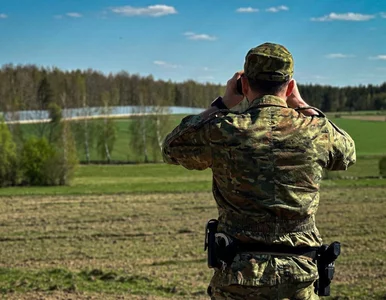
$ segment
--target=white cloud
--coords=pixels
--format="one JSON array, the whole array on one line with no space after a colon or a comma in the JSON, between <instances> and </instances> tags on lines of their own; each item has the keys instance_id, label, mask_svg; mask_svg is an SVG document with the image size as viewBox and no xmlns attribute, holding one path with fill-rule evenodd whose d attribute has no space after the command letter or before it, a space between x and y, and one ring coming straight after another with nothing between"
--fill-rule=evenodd
<instances>
[{"instance_id":1,"label":"white cloud","mask_svg":"<svg viewBox=\"0 0 386 300\"><path fill-rule=\"evenodd\" d=\"M257 12L260 10L255 8L249 7L241 7L237 9L236 12L241 13L250 13Z\"/></svg>"},{"instance_id":2,"label":"white cloud","mask_svg":"<svg viewBox=\"0 0 386 300\"><path fill-rule=\"evenodd\" d=\"M290 9L286 6L282 5L280 6L275 7L271 7L265 10L268 12L270 12L275 13L281 11L286 11Z\"/></svg>"},{"instance_id":3,"label":"white cloud","mask_svg":"<svg viewBox=\"0 0 386 300\"><path fill-rule=\"evenodd\" d=\"M202 40L213 41L217 39L215 36L211 36L207 34L197 34L193 32L185 32L184 35L187 36L188 39L193 40Z\"/></svg>"},{"instance_id":4,"label":"white cloud","mask_svg":"<svg viewBox=\"0 0 386 300\"><path fill-rule=\"evenodd\" d=\"M321 22L330 21L367 21L376 17L373 15L368 15L350 12L348 13L338 14L333 12L328 15L326 15L322 17L315 18L311 18L311 21L317 21Z\"/></svg>"},{"instance_id":5,"label":"white cloud","mask_svg":"<svg viewBox=\"0 0 386 300\"><path fill-rule=\"evenodd\" d=\"M381 12L380 15L382 18L386 18L386 13L385 12Z\"/></svg>"},{"instance_id":6,"label":"white cloud","mask_svg":"<svg viewBox=\"0 0 386 300\"><path fill-rule=\"evenodd\" d=\"M370 57L369 58L369 59L378 60L386 60L386 55L376 55L378 56Z\"/></svg>"},{"instance_id":7,"label":"white cloud","mask_svg":"<svg viewBox=\"0 0 386 300\"><path fill-rule=\"evenodd\" d=\"M111 9L112 12L126 16L147 16L158 17L173 14L177 14L177 10L174 7L165 5L152 5L150 6L144 7L140 7L124 6L112 8Z\"/></svg>"},{"instance_id":8,"label":"white cloud","mask_svg":"<svg viewBox=\"0 0 386 300\"><path fill-rule=\"evenodd\" d=\"M348 58L355 57L355 55L350 54L334 53L330 53L332 54L327 54L326 57L331 59L340 58Z\"/></svg>"},{"instance_id":9,"label":"white cloud","mask_svg":"<svg viewBox=\"0 0 386 300\"><path fill-rule=\"evenodd\" d=\"M63 17L63 15L54 15L54 18L57 19L62 19Z\"/></svg>"},{"instance_id":10,"label":"white cloud","mask_svg":"<svg viewBox=\"0 0 386 300\"><path fill-rule=\"evenodd\" d=\"M174 68L172 69L180 67L179 65L171 64L164 61L157 61L159 60L153 62L153 63L158 66L166 68Z\"/></svg>"},{"instance_id":11,"label":"white cloud","mask_svg":"<svg viewBox=\"0 0 386 300\"><path fill-rule=\"evenodd\" d=\"M81 18L82 16L82 14L75 12L68 12L70 13L66 13L66 16L74 18Z\"/></svg>"},{"instance_id":12,"label":"white cloud","mask_svg":"<svg viewBox=\"0 0 386 300\"><path fill-rule=\"evenodd\" d=\"M0 13L0 19L4 19L8 18L8 15L4 14L5 13Z\"/></svg>"}]
</instances>

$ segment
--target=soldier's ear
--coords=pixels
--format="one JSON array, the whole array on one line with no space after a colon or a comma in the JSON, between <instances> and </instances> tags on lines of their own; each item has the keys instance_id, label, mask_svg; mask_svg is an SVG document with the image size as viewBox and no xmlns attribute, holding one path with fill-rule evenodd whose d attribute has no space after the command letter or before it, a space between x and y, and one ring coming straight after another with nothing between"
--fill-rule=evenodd
<instances>
[{"instance_id":1,"label":"soldier's ear","mask_svg":"<svg viewBox=\"0 0 386 300\"><path fill-rule=\"evenodd\" d=\"M288 84L286 88L286 97L290 96L292 94L295 84L294 80L292 79L291 79Z\"/></svg>"},{"instance_id":2,"label":"soldier's ear","mask_svg":"<svg viewBox=\"0 0 386 300\"><path fill-rule=\"evenodd\" d=\"M249 93L250 87L249 82L246 76L243 74L241 77L242 89L243 95L247 95Z\"/></svg>"}]
</instances>

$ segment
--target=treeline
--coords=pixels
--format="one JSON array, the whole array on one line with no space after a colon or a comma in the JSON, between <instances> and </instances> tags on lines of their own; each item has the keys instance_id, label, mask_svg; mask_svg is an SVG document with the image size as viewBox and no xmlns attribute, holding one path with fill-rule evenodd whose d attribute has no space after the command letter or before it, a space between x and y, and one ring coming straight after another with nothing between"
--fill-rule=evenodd
<instances>
[{"instance_id":1,"label":"treeline","mask_svg":"<svg viewBox=\"0 0 386 300\"><path fill-rule=\"evenodd\" d=\"M213 84L200 84L191 80L180 83L160 80L154 80L153 76L141 77L136 74L130 74L124 71L119 73L106 75L100 72L91 69L87 70L63 71L57 68L39 68L33 65L18 66L4 65L0 70L0 111L5 112L24 110L37 110L48 109L46 100L48 92L55 103L64 108L119 106L137 105L142 106L170 106L207 107L210 101L224 92L224 86ZM343 111L376 110L386 109L386 82L380 85L371 85L352 87L338 87L315 85L300 85L300 91L308 103L319 108L324 111Z\"/></svg>"},{"instance_id":2,"label":"treeline","mask_svg":"<svg viewBox=\"0 0 386 300\"><path fill-rule=\"evenodd\" d=\"M59 105L64 108L94 107L109 106L173 106L206 107L210 100L223 93L223 86L213 84L199 84L193 81L181 83L174 83L170 81L154 80L152 76L144 77L134 74L130 74L123 71L114 75L108 75L92 70L63 71L56 68L39 68L33 65L21 66L5 65L0 70L0 111L5 112L25 110L47 110L47 94ZM65 97L65 103L62 102Z\"/></svg>"}]
</instances>

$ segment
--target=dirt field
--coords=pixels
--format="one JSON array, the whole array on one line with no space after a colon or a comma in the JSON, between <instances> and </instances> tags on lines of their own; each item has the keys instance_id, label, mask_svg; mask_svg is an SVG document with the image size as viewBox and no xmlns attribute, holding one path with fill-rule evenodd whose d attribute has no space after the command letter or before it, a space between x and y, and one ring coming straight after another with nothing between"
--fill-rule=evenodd
<instances>
[{"instance_id":1,"label":"dirt field","mask_svg":"<svg viewBox=\"0 0 386 300\"><path fill-rule=\"evenodd\" d=\"M31 197L0 197L0 291L6 299L207 299L205 291L212 272L207 268L203 248L203 236L205 221L217 215L211 193L185 193L181 194L157 194L135 195ZM386 292L384 281L386 274L386 250L385 237L386 214L384 210L386 199L385 188L331 188L322 192L317 224L327 243L338 239L342 244L342 254L337 263L337 272L332 288L333 299L384 299Z\"/></svg>"}]
</instances>

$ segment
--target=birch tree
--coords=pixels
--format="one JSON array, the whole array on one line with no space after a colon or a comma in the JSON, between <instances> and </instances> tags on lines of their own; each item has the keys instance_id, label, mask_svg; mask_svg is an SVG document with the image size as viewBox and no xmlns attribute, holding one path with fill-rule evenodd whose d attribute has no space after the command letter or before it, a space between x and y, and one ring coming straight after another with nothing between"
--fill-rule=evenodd
<instances>
[{"instance_id":1,"label":"birch tree","mask_svg":"<svg viewBox=\"0 0 386 300\"><path fill-rule=\"evenodd\" d=\"M49 185L68 185L73 176L78 162L76 147L69 123L70 121L61 118L51 119L51 123L55 121L56 127L55 125L54 138L52 144L55 150L55 155L46 162L45 166L45 172L47 175ZM60 96L61 103L63 108L66 108L67 99L67 95L64 91ZM57 104L57 108L61 109Z\"/></svg>"},{"instance_id":2,"label":"birch tree","mask_svg":"<svg viewBox=\"0 0 386 300\"><path fill-rule=\"evenodd\" d=\"M128 129L129 135L129 150L130 148L135 160L136 161L146 162L145 163L149 162L149 147L148 143L149 137L149 129L151 129L151 120L147 116L147 108L146 103L149 103L149 94L153 86L146 84L142 81L137 88L138 96L137 94L138 100L137 99L138 106L131 112L137 116L131 118Z\"/></svg>"},{"instance_id":3,"label":"birch tree","mask_svg":"<svg viewBox=\"0 0 386 300\"><path fill-rule=\"evenodd\" d=\"M117 129L113 119L111 117L111 108L109 104L111 100L111 96L110 92L104 92L102 95L102 101L104 104L103 110L102 108L103 121L98 123L98 128L97 147L100 157L110 163L112 159L111 158L112 151L113 151L116 138Z\"/></svg>"},{"instance_id":4,"label":"birch tree","mask_svg":"<svg viewBox=\"0 0 386 300\"><path fill-rule=\"evenodd\" d=\"M78 107L82 108L80 112L80 118L72 123L72 126L75 137L76 143L79 149L82 149L79 152L84 154L87 163L90 163L91 157L91 150L93 149L95 129L95 121L90 120L91 114L91 109L88 104L87 98L85 78L81 74L77 74L75 85L76 91L75 96L77 101Z\"/></svg>"},{"instance_id":5,"label":"birch tree","mask_svg":"<svg viewBox=\"0 0 386 300\"><path fill-rule=\"evenodd\" d=\"M42 80L40 81L39 86L37 92L37 98L38 112L37 116L39 119L43 119L46 117L45 112L48 107L53 101L53 93L49 83L47 79L48 78L44 76ZM46 136L49 125L45 122L40 122L36 125L37 129L37 133L38 137L42 138L42 137Z\"/></svg>"},{"instance_id":6,"label":"birch tree","mask_svg":"<svg viewBox=\"0 0 386 300\"><path fill-rule=\"evenodd\" d=\"M151 97L153 97L152 103L154 103L150 111L151 115L148 117L150 121L148 132L149 140L153 154L153 161L157 161L161 158L161 153L163 140L171 128L170 115L171 112L169 107L167 106L174 98L174 89L169 90L167 86L157 85L152 91Z\"/></svg>"}]
</instances>

